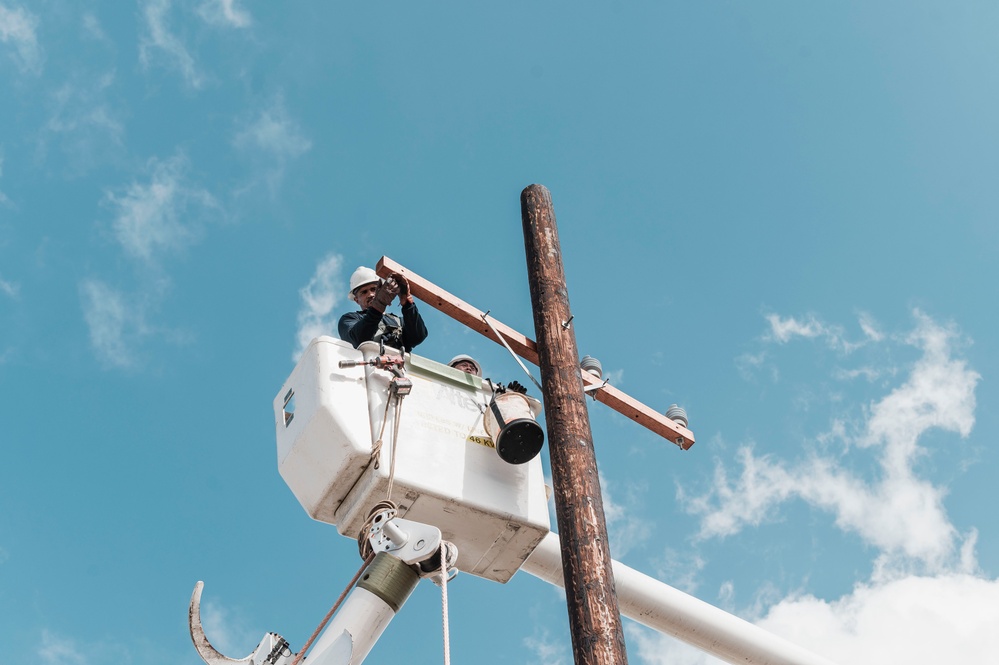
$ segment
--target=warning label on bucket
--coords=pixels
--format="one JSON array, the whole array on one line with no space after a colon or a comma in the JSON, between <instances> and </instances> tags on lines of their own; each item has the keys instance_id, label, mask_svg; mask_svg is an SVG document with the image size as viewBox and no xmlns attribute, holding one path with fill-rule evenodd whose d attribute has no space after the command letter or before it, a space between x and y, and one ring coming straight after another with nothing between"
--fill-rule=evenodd
<instances>
[{"instance_id":1,"label":"warning label on bucket","mask_svg":"<svg viewBox=\"0 0 999 665\"><path fill-rule=\"evenodd\" d=\"M490 448L495 448L495 443L491 438L484 436L471 435L467 437L467 441L471 442Z\"/></svg>"}]
</instances>

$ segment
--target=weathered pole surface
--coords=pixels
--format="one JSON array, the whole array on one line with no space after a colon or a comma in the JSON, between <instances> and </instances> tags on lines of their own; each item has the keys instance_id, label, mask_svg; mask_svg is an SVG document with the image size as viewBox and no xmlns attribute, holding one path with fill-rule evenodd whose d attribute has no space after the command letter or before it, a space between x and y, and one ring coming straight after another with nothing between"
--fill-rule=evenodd
<instances>
[{"instance_id":1,"label":"weathered pole surface","mask_svg":"<svg viewBox=\"0 0 999 665\"><path fill-rule=\"evenodd\" d=\"M531 185L521 192L521 202L526 254L541 376L558 527L574 658L576 664L622 664L627 662L623 630L618 606L601 493L574 331L570 321L571 315L554 212L549 191L541 185Z\"/></svg>"}]
</instances>

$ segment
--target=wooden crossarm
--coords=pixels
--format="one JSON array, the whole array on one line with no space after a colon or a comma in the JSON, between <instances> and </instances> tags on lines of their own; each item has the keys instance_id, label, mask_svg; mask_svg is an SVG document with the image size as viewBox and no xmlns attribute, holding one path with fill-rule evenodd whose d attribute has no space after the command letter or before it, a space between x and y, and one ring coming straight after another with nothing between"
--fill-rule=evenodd
<instances>
[{"instance_id":1,"label":"wooden crossarm","mask_svg":"<svg viewBox=\"0 0 999 665\"><path fill-rule=\"evenodd\" d=\"M448 316L495 342L500 343L488 325L483 319L484 312L383 255L376 265L376 271L383 279L396 272L408 278L412 295ZM650 430L686 450L694 444L695 438L691 431L609 384L604 385L591 393L595 399ZM539 362L536 342L490 316L490 322L515 353L536 366ZM604 382L584 370L581 374L585 386L601 386Z\"/></svg>"}]
</instances>

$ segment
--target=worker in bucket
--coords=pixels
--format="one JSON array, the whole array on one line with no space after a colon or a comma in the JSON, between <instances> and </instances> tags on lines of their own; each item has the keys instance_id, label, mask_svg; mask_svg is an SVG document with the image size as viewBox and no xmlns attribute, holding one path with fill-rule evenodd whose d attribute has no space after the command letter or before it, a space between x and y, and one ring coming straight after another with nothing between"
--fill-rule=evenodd
<instances>
[{"instance_id":1,"label":"worker in bucket","mask_svg":"<svg viewBox=\"0 0 999 665\"><path fill-rule=\"evenodd\" d=\"M338 329L340 338L349 342L356 348L364 341L382 342L388 346L409 352L428 337L428 330L414 302L407 278L395 272L387 280L381 280L374 270L363 266L357 268L351 276L348 297L360 307L360 311L344 313L339 320ZM384 311L397 296L403 312L401 317Z\"/></svg>"},{"instance_id":2,"label":"worker in bucket","mask_svg":"<svg viewBox=\"0 0 999 665\"><path fill-rule=\"evenodd\" d=\"M463 354L459 354L450 360L447 364L451 367L475 376L482 377L482 369L479 363L473 357Z\"/></svg>"},{"instance_id":3,"label":"worker in bucket","mask_svg":"<svg viewBox=\"0 0 999 665\"><path fill-rule=\"evenodd\" d=\"M475 376L482 377L482 369L480 364L473 357L463 354L459 354L450 360L447 365L451 367ZM501 383L495 384L495 391L500 394L508 391L517 392L521 394L527 394L527 388L515 380L505 385Z\"/></svg>"}]
</instances>

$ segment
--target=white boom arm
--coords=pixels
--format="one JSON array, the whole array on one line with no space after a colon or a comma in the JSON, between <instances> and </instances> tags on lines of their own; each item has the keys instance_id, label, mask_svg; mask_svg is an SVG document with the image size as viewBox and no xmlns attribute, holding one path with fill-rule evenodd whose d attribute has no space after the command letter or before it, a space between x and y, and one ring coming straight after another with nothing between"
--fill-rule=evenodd
<instances>
[{"instance_id":1,"label":"white boom arm","mask_svg":"<svg viewBox=\"0 0 999 665\"><path fill-rule=\"evenodd\" d=\"M830 661L750 623L614 560L613 569L620 611L625 616L663 633L674 637L734 665L835 665ZM521 569L549 583L564 588L559 536L550 532L525 562Z\"/></svg>"}]
</instances>

